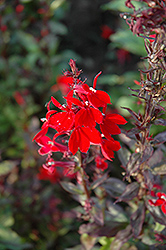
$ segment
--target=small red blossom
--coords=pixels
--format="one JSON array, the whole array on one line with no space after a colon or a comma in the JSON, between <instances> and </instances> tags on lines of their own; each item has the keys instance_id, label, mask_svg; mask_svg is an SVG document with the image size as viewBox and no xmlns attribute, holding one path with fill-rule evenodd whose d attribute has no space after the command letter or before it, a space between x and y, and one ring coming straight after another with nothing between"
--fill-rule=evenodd
<instances>
[{"instance_id":1,"label":"small red blossom","mask_svg":"<svg viewBox=\"0 0 166 250\"><path fill-rule=\"evenodd\" d=\"M22 95L19 91L15 91L13 94L14 97L19 106L21 106L25 104L25 101Z\"/></svg>"},{"instance_id":2,"label":"small red blossom","mask_svg":"<svg viewBox=\"0 0 166 250\"><path fill-rule=\"evenodd\" d=\"M42 37L44 37L48 35L49 34L49 30L45 28L46 29L42 29L40 33Z\"/></svg>"},{"instance_id":3,"label":"small red blossom","mask_svg":"<svg viewBox=\"0 0 166 250\"><path fill-rule=\"evenodd\" d=\"M131 59L129 51L128 51L124 49L118 49L117 52L118 63L122 65L126 64L125 63L125 62L129 62Z\"/></svg>"},{"instance_id":4,"label":"small red blossom","mask_svg":"<svg viewBox=\"0 0 166 250\"><path fill-rule=\"evenodd\" d=\"M0 28L1 31L4 32L7 30L7 26L5 25L1 25Z\"/></svg>"},{"instance_id":5,"label":"small red blossom","mask_svg":"<svg viewBox=\"0 0 166 250\"><path fill-rule=\"evenodd\" d=\"M102 34L101 32L101 37L104 39L109 39L109 37L115 32L107 25L102 25L101 28Z\"/></svg>"},{"instance_id":6,"label":"small red blossom","mask_svg":"<svg viewBox=\"0 0 166 250\"><path fill-rule=\"evenodd\" d=\"M59 90L61 91L63 95L65 95L71 90L70 86L74 84L74 80L73 77L65 76L58 76L56 80L57 84L53 85L51 89L51 90L55 92Z\"/></svg>"},{"instance_id":7,"label":"small red blossom","mask_svg":"<svg viewBox=\"0 0 166 250\"><path fill-rule=\"evenodd\" d=\"M154 201L150 199L149 202L149 204L153 206L161 206L161 209L164 214L166 214L166 194L161 192L158 192L156 196L159 198L154 202Z\"/></svg>"},{"instance_id":8,"label":"small red blossom","mask_svg":"<svg viewBox=\"0 0 166 250\"><path fill-rule=\"evenodd\" d=\"M18 4L16 7L16 9L15 9L17 13L21 13L24 9L24 6L22 4Z\"/></svg>"},{"instance_id":9,"label":"small red blossom","mask_svg":"<svg viewBox=\"0 0 166 250\"><path fill-rule=\"evenodd\" d=\"M37 178L40 180L48 180L52 183L54 184L59 181L61 177L61 173L56 169L55 170L53 173L51 173L46 169L42 167L39 169L39 173L37 174Z\"/></svg>"},{"instance_id":10,"label":"small red blossom","mask_svg":"<svg viewBox=\"0 0 166 250\"><path fill-rule=\"evenodd\" d=\"M38 145L42 147L38 151L40 155L44 155L54 152L63 152L67 151L67 147L52 140L47 136L43 136L37 139L35 139Z\"/></svg>"},{"instance_id":11,"label":"small red blossom","mask_svg":"<svg viewBox=\"0 0 166 250\"><path fill-rule=\"evenodd\" d=\"M102 158L102 157L98 155L95 159L96 167L102 170L103 171L108 168L108 163L107 163L105 158Z\"/></svg>"},{"instance_id":12,"label":"small red blossom","mask_svg":"<svg viewBox=\"0 0 166 250\"><path fill-rule=\"evenodd\" d=\"M46 13L46 10L43 8L39 8L37 11L38 14L42 14L41 15Z\"/></svg>"}]
</instances>

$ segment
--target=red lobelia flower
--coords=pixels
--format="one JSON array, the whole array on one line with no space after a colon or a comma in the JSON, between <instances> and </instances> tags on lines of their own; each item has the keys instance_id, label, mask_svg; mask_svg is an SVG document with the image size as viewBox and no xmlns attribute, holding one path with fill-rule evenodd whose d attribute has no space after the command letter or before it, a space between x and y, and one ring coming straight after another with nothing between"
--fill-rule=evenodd
<instances>
[{"instance_id":1,"label":"red lobelia flower","mask_svg":"<svg viewBox=\"0 0 166 250\"><path fill-rule=\"evenodd\" d=\"M112 140L111 134L112 135L116 135L121 133L121 131L119 127L118 128L117 124L122 125L126 124L127 122L121 115L117 114L108 114L104 116L103 119L102 123L100 125L101 132L103 133L106 138Z\"/></svg>"},{"instance_id":2,"label":"red lobelia flower","mask_svg":"<svg viewBox=\"0 0 166 250\"><path fill-rule=\"evenodd\" d=\"M81 152L86 153L88 150L90 146L90 143L95 144L100 144L101 142L101 136L99 132L96 128L90 128L82 127L78 126L80 127L75 128L72 133L69 140L69 150L73 153L71 154L75 155L79 148Z\"/></svg>"},{"instance_id":3,"label":"red lobelia flower","mask_svg":"<svg viewBox=\"0 0 166 250\"><path fill-rule=\"evenodd\" d=\"M99 156L95 157L95 159L96 167L102 170L103 172L106 168L107 170L108 165L105 158L102 157L98 155Z\"/></svg>"},{"instance_id":4,"label":"red lobelia flower","mask_svg":"<svg viewBox=\"0 0 166 250\"><path fill-rule=\"evenodd\" d=\"M55 171L52 173L51 173L46 169L42 167L39 169L39 173L37 174L37 178L40 180L48 180L52 183L54 184L54 183L58 182L61 176L61 174L56 168Z\"/></svg>"},{"instance_id":5,"label":"red lobelia flower","mask_svg":"<svg viewBox=\"0 0 166 250\"><path fill-rule=\"evenodd\" d=\"M63 152L67 151L67 147L52 140L47 136L43 136L37 139L35 139L38 145L42 147L38 151L40 155L44 155L54 152Z\"/></svg>"},{"instance_id":6,"label":"red lobelia flower","mask_svg":"<svg viewBox=\"0 0 166 250\"><path fill-rule=\"evenodd\" d=\"M164 214L166 214L166 194L161 192L158 192L156 196L159 198L154 202L152 201L154 200L149 200L149 204L155 206L161 206L161 209Z\"/></svg>"}]
</instances>

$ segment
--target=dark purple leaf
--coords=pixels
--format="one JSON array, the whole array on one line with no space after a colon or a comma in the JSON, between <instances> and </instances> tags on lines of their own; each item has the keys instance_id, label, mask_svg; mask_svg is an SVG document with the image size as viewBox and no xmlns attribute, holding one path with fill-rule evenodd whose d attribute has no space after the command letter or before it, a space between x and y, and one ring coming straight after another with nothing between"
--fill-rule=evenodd
<instances>
[{"instance_id":1,"label":"dark purple leaf","mask_svg":"<svg viewBox=\"0 0 166 250\"><path fill-rule=\"evenodd\" d=\"M124 109L128 110L128 111L132 116L134 119L135 120L139 123L140 123L139 116L133 111L129 108L125 107L121 107Z\"/></svg>"},{"instance_id":2,"label":"dark purple leaf","mask_svg":"<svg viewBox=\"0 0 166 250\"><path fill-rule=\"evenodd\" d=\"M160 148L156 150L155 151L148 161L148 163L147 161L148 166L153 168L156 164L161 163L163 158L163 153L161 149Z\"/></svg>"},{"instance_id":3,"label":"dark purple leaf","mask_svg":"<svg viewBox=\"0 0 166 250\"><path fill-rule=\"evenodd\" d=\"M154 150L152 146L151 145L147 145L143 151L143 155L142 153L140 163L141 164L149 159L152 155Z\"/></svg>"},{"instance_id":4,"label":"dark purple leaf","mask_svg":"<svg viewBox=\"0 0 166 250\"><path fill-rule=\"evenodd\" d=\"M163 132L162 132L158 134L154 137L154 144L158 144L163 143L166 141L166 131L165 131Z\"/></svg>"},{"instance_id":5,"label":"dark purple leaf","mask_svg":"<svg viewBox=\"0 0 166 250\"><path fill-rule=\"evenodd\" d=\"M153 175L151 170L149 169L145 169L143 173L144 178L145 182L146 185L149 190L151 190L153 188L154 182L154 175Z\"/></svg>"},{"instance_id":6,"label":"dark purple leaf","mask_svg":"<svg viewBox=\"0 0 166 250\"><path fill-rule=\"evenodd\" d=\"M91 213L93 216L94 222L98 225L103 226L104 224L104 216L102 208L96 205L95 204L92 208Z\"/></svg>"},{"instance_id":7,"label":"dark purple leaf","mask_svg":"<svg viewBox=\"0 0 166 250\"><path fill-rule=\"evenodd\" d=\"M166 120L161 118L154 121L155 126L156 125L166 126Z\"/></svg>"},{"instance_id":8,"label":"dark purple leaf","mask_svg":"<svg viewBox=\"0 0 166 250\"><path fill-rule=\"evenodd\" d=\"M114 237L118 232L126 227L126 222L122 222L108 221L104 226L100 226L94 223L82 224L79 229L79 233L82 234L86 233L87 234L93 237L100 237L104 236L109 237Z\"/></svg>"},{"instance_id":9,"label":"dark purple leaf","mask_svg":"<svg viewBox=\"0 0 166 250\"><path fill-rule=\"evenodd\" d=\"M113 250L120 250L123 244L129 240L133 235L131 226L129 224L125 229L118 232L115 238L112 242L110 246L110 249Z\"/></svg>"},{"instance_id":10,"label":"dark purple leaf","mask_svg":"<svg viewBox=\"0 0 166 250\"><path fill-rule=\"evenodd\" d=\"M90 189L92 189L92 190L99 186L100 185L107 180L108 176L108 173L106 173L100 178L99 178L92 183Z\"/></svg>"},{"instance_id":11,"label":"dark purple leaf","mask_svg":"<svg viewBox=\"0 0 166 250\"><path fill-rule=\"evenodd\" d=\"M60 183L63 188L63 189L72 194L77 195L84 194L82 190L78 188L75 184L71 183L72 182L61 181Z\"/></svg>"},{"instance_id":12,"label":"dark purple leaf","mask_svg":"<svg viewBox=\"0 0 166 250\"><path fill-rule=\"evenodd\" d=\"M120 196L122 194L126 187L125 183L119 179L115 178L112 178L114 177L108 179L101 185L105 190L111 197L116 198Z\"/></svg>"},{"instance_id":13,"label":"dark purple leaf","mask_svg":"<svg viewBox=\"0 0 166 250\"><path fill-rule=\"evenodd\" d=\"M127 164L126 171L128 176L129 175L130 175L136 171L137 171L138 167L139 169L140 164L140 160L141 154L139 153L133 153L130 158Z\"/></svg>"},{"instance_id":14,"label":"dark purple leaf","mask_svg":"<svg viewBox=\"0 0 166 250\"><path fill-rule=\"evenodd\" d=\"M136 212L133 213L130 219L131 224L132 228L133 235L137 238L140 234L142 230L143 222L144 224L145 214L145 207L143 203L142 203L136 211Z\"/></svg>"},{"instance_id":15,"label":"dark purple leaf","mask_svg":"<svg viewBox=\"0 0 166 250\"><path fill-rule=\"evenodd\" d=\"M126 186L126 188L122 194L116 201L115 203L123 201L126 202L131 200L136 197L139 191L139 184L136 182L134 182Z\"/></svg>"},{"instance_id":16,"label":"dark purple leaf","mask_svg":"<svg viewBox=\"0 0 166 250\"><path fill-rule=\"evenodd\" d=\"M133 136L136 136L134 135L140 133L141 130L140 129L136 127L137 128L133 128L127 131L127 136L131 137L131 135L133 139Z\"/></svg>"},{"instance_id":17,"label":"dark purple leaf","mask_svg":"<svg viewBox=\"0 0 166 250\"><path fill-rule=\"evenodd\" d=\"M123 168L125 168L128 162L129 158L131 154L131 152L125 147L123 147L117 152L118 156L118 157L123 166Z\"/></svg>"}]
</instances>

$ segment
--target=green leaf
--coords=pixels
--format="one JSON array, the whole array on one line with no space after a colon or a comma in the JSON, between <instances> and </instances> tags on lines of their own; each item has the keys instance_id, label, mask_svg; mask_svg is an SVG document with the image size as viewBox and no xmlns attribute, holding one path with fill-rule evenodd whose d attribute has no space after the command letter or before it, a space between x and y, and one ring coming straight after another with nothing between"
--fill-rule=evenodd
<instances>
[{"instance_id":1,"label":"green leaf","mask_svg":"<svg viewBox=\"0 0 166 250\"><path fill-rule=\"evenodd\" d=\"M125 49L126 50L132 53L140 56L144 56L146 55L146 51L144 46L144 42L143 38L138 37L135 35L133 35L131 31L126 29L124 30L120 30L115 33L116 34L111 35L110 39L111 39L112 42L116 43L116 47Z\"/></svg>"}]
</instances>

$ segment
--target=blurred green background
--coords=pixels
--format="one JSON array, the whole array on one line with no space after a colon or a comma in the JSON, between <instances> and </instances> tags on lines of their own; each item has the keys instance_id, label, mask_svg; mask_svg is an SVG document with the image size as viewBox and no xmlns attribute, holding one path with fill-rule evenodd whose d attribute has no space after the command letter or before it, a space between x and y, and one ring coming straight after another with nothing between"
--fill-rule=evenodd
<instances>
[{"instance_id":1,"label":"blurred green background","mask_svg":"<svg viewBox=\"0 0 166 250\"><path fill-rule=\"evenodd\" d=\"M39 131L41 124L39 119L45 116L46 109L45 105L53 94L59 101L63 101L62 94L64 90L58 79L64 69L69 69L69 59L75 59L79 69L83 69L82 79L88 78L87 83L91 86L94 77L100 70L104 73L99 77L97 88L105 90L110 94L112 103L109 112L119 112L128 119L129 115L126 110L122 110L123 106L138 110L136 99L130 96L131 92L128 87L135 88L134 80L139 80L138 68L144 67L139 57L145 55L143 39L133 36L124 20L120 18L119 14L127 10L123 0L110 1L106 0L22 0L0 0L0 139L0 250L20 250L24 249L53 250L73 249L80 241L78 231L79 223L72 209L76 204L58 184L57 178L62 178L57 172L51 180L40 168L45 158L38 155L38 146L32 142L33 136Z\"/></svg>"}]
</instances>

